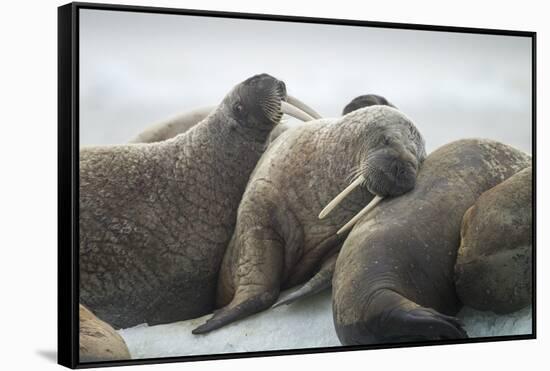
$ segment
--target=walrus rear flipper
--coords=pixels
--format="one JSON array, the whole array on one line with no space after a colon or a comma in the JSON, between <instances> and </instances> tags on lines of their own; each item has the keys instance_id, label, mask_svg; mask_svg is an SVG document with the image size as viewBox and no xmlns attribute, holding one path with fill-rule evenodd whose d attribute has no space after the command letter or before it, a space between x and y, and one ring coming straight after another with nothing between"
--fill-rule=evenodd
<instances>
[{"instance_id":1,"label":"walrus rear flipper","mask_svg":"<svg viewBox=\"0 0 550 371\"><path fill-rule=\"evenodd\" d=\"M356 331L355 326L336 327L339 339L345 345L377 343L375 344L385 343L453 339L461 339L469 337L463 328L463 324L458 318L442 314L434 309L423 307L404 297L395 291L388 289L382 289L372 295L361 331Z\"/></svg>"},{"instance_id":2,"label":"walrus rear flipper","mask_svg":"<svg viewBox=\"0 0 550 371\"><path fill-rule=\"evenodd\" d=\"M218 310L214 314L207 322L193 330L192 334L201 334L209 332L268 308L273 304L279 295L283 263L283 248L279 240L269 238L259 229L254 229L246 236L244 247L254 253L240 259L236 274L236 290L232 300L228 305Z\"/></svg>"},{"instance_id":3,"label":"walrus rear flipper","mask_svg":"<svg viewBox=\"0 0 550 371\"><path fill-rule=\"evenodd\" d=\"M322 266L320 270L307 282L303 285L290 293L283 298L281 298L271 307L274 308L283 305L288 305L302 298L308 297L320 292L331 287L333 274L334 272L337 254L335 254L327 260Z\"/></svg>"}]
</instances>

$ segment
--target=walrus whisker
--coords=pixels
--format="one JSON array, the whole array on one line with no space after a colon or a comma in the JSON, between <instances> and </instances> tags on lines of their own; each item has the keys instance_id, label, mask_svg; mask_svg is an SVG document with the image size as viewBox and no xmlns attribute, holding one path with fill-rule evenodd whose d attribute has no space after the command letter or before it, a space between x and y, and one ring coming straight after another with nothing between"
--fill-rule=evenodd
<instances>
[{"instance_id":1,"label":"walrus whisker","mask_svg":"<svg viewBox=\"0 0 550 371\"><path fill-rule=\"evenodd\" d=\"M286 100L286 102L296 107L305 112L311 116L315 119L320 119L323 117L319 114L313 109L306 104L295 97L290 95L287 95Z\"/></svg>"},{"instance_id":2,"label":"walrus whisker","mask_svg":"<svg viewBox=\"0 0 550 371\"><path fill-rule=\"evenodd\" d=\"M349 174L346 178L346 182L351 182L356 179L356 178L362 174L368 173L369 165L367 162L366 166L364 166L360 164L356 166L351 169Z\"/></svg>"},{"instance_id":3,"label":"walrus whisker","mask_svg":"<svg viewBox=\"0 0 550 371\"><path fill-rule=\"evenodd\" d=\"M364 208L349 221L341 228L337 231L337 234L341 234L352 228L359 219L373 208L381 201L385 198L381 196L375 196L368 205Z\"/></svg>"},{"instance_id":4,"label":"walrus whisker","mask_svg":"<svg viewBox=\"0 0 550 371\"><path fill-rule=\"evenodd\" d=\"M321 219L325 218L343 199L357 187L366 180L363 175L360 175L349 185L339 194L333 199L327 205L320 213L318 217Z\"/></svg>"},{"instance_id":5,"label":"walrus whisker","mask_svg":"<svg viewBox=\"0 0 550 371\"><path fill-rule=\"evenodd\" d=\"M284 101L281 101L281 110L283 113L305 122L314 120L314 118L305 112L294 106Z\"/></svg>"}]
</instances>

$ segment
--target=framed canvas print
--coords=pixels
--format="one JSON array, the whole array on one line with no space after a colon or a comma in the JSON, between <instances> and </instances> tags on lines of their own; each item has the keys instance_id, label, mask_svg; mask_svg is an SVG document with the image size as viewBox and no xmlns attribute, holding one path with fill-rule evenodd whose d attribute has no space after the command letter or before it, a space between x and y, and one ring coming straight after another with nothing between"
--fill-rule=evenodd
<instances>
[{"instance_id":1,"label":"framed canvas print","mask_svg":"<svg viewBox=\"0 0 550 371\"><path fill-rule=\"evenodd\" d=\"M83 3L71 3L59 8L59 125L58 287L59 363L70 368L464 343L536 338L535 274L535 173L536 36L535 32L466 28Z\"/></svg>"}]
</instances>

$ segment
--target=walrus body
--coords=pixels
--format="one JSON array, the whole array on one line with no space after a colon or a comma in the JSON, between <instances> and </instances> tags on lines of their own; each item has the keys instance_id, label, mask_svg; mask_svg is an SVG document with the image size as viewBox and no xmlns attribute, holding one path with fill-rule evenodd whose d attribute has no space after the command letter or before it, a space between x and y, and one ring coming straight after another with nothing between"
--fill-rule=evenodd
<instances>
[{"instance_id":1,"label":"walrus body","mask_svg":"<svg viewBox=\"0 0 550 371\"><path fill-rule=\"evenodd\" d=\"M396 109L381 106L360 109L336 120L320 120L285 131L268 149L259 162L251 177L239 207L236 228L223 260L218 286L217 306L224 306L205 324L194 330L195 334L207 332L271 306L277 298L280 290L304 282L323 267L331 264L345 237L336 233L339 228L370 201L374 194L389 195L402 194L413 187L417 168L425 155L424 142L414 125ZM330 217L322 221L318 219L319 211L357 175L365 176L366 187L356 188Z\"/></svg>"},{"instance_id":2,"label":"walrus body","mask_svg":"<svg viewBox=\"0 0 550 371\"><path fill-rule=\"evenodd\" d=\"M215 105L210 107L204 107L193 110L177 116L168 120L157 123L147 128L130 141L130 143L151 143L163 141L169 139L186 132L194 126L203 120L212 112L216 109Z\"/></svg>"},{"instance_id":3,"label":"walrus body","mask_svg":"<svg viewBox=\"0 0 550 371\"><path fill-rule=\"evenodd\" d=\"M339 254L333 279L333 316L338 337L343 345L384 343L436 339L459 338L467 336L458 320L453 317L461 306L455 291L454 278L454 266L460 239L460 228L463 215L482 193L530 165L530 157L522 152L506 145L491 141L471 139L459 141L443 146L427 157L419 172L415 189L403 196L385 201L357 224L347 238Z\"/></svg>"},{"instance_id":4,"label":"walrus body","mask_svg":"<svg viewBox=\"0 0 550 371\"><path fill-rule=\"evenodd\" d=\"M126 360L131 358L128 348L122 337L108 324L98 318L90 311L81 304L79 307L79 362L86 362L110 361L121 360Z\"/></svg>"},{"instance_id":5,"label":"walrus body","mask_svg":"<svg viewBox=\"0 0 550 371\"><path fill-rule=\"evenodd\" d=\"M464 215L461 232L461 242L455 267L457 295L464 304L483 311L489 310L498 313L508 313L516 311L532 303L532 238L533 234L532 223L532 168L528 167L482 194L473 206Z\"/></svg>"},{"instance_id":6,"label":"walrus body","mask_svg":"<svg viewBox=\"0 0 550 371\"><path fill-rule=\"evenodd\" d=\"M281 109L287 90L282 82L266 74L255 76L236 86L207 118L187 132L172 139L157 143L85 148L80 153L80 300L101 318L120 329L142 323L157 324L192 318L211 312L214 307L217 276L224 251L233 231L238 205L251 172L264 150L269 133L282 117Z\"/></svg>"}]
</instances>

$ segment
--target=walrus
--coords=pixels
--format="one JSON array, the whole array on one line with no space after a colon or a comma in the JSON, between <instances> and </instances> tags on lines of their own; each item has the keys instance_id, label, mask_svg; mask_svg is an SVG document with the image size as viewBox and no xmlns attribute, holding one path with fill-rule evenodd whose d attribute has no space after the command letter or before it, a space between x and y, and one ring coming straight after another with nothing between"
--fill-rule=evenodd
<instances>
[{"instance_id":1,"label":"walrus","mask_svg":"<svg viewBox=\"0 0 550 371\"><path fill-rule=\"evenodd\" d=\"M126 360L131 358L129 351L125 342L121 336L108 324L96 317L92 312L82 305L79 305L79 362L94 362L105 361Z\"/></svg>"},{"instance_id":2,"label":"walrus","mask_svg":"<svg viewBox=\"0 0 550 371\"><path fill-rule=\"evenodd\" d=\"M460 321L454 317L461 305L455 290L454 269L460 238L460 230L463 215L485 190L490 189L531 164L530 156L510 146L489 140L466 139L447 144L429 155L424 162L418 174L415 189L399 197L385 200L356 224L344 243L337 259L333 280L333 316L337 334L342 345L373 344L426 340L466 338L467 334L463 329Z\"/></svg>"},{"instance_id":3,"label":"walrus","mask_svg":"<svg viewBox=\"0 0 550 371\"><path fill-rule=\"evenodd\" d=\"M317 273L308 281L303 285L295 287L294 289L280 297L273 307L290 304L302 298L313 295L330 288L337 255L335 253L331 258L327 259L322 265ZM342 115L345 115L361 108L376 105L384 105L398 109L397 107L389 102L385 97L374 94L365 94L354 98L344 107ZM275 135L275 133L281 125L278 125L271 134L270 139L280 135L281 131ZM339 198L333 200L334 204L338 203ZM326 211L321 213L320 217L324 217Z\"/></svg>"},{"instance_id":4,"label":"walrus","mask_svg":"<svg viewBox=\"0 0 550 371\"><path fill-rule=\"evenodd\" d=\"M91 147L80 150L80 302L116 328L125 328L146 322L152 325L193 318L211 312L214 307L217 277L223 254L234 228L238 205L250 175L266 146L266 141L271 131L279 122L283 113L295 114L300 110L287 103L286 85L268 74L260 74L252 77L237 85L207 118L185 133L168 140L157 143Z\"/></svg>"},{"instance_id":5,"label":"walrus","mask_svg":"<svg viewBox=\"0 0 550 371\"><path fill-rule=\"evenodd\" d=\"M193 330L194 334L206 333L271 306L278 297L280 289L291 287L303 282L325 266L330 266L346 234L344 225L374 197L395 196L406 192L414 187L416 172L425 155L424 140L412 122L398 110L385 106L373 106L357 110L335 120L318 120L284 132L265 152L251 176L239 207L235 231L227 248L220 271L217 296L218 309L206 323ZM339 205L333 204L331 215L320 222L317 217L322 207L344 190L346 197Z\"/></svg>"},{"instance_id":6,"label":"walrus","mask_svg":"<svg viewBox=\"0 0 550 371\"><path fill-rule=\"evenodd\" d=\"M368 106L379 105L384 105L392 107L397 108L384 97L379 95L373 94L367 94L356 97L345 106L341 115L345 115L360 108Z\"/></svg>"},{"instance_id":7,"label":"walrus","mask_svg":"<svg viewBox=\"0 0 550 371\"><path fill-rule=\"evenodd\" d=\"M455 282L458 296L462 303L475 309L503 314L517 311L532 303L532 239L533 235L532 220L532 167L528 167L482 194L473 206L468 209L463 218L461 232L461 242L455 267Z\"/></svg>"},{"instance_id":8,"label":"walrus","mask_svg":"<svg viewBox=\"0 0 550 371\"><path fill-rule=\"evenodd\" d=\"M130 141L130 143L151 143L163 141L174 137L185 132L206 118L212 112L216 109L216 106L208 106L195 109L179 115L165 121L162 121L147 128ZM295 112L299 115L306 114L306 116L300 116L302 120L308 121L315 119L320 119L321 117L317 112L296 98L288 95L286 102L297 108L302 112ZM278 135L289 127L281 123L272 130L268 142L273 141Z\"/></svg>"}]
</instances>

